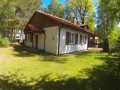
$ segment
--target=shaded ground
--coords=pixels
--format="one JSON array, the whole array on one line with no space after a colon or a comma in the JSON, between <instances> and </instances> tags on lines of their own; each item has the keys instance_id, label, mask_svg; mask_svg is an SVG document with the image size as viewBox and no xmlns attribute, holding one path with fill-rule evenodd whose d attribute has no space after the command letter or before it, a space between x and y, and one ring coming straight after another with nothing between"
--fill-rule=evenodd
<instances>
[{"instance_id":1,"label":"shaded ground","mask_svg":"<svg viewBox=\"0 0 120 90\"><path fill-rule=\"evenodd\" d=\"M116 64L117 59L116 57L108 56L108 54L98 51L99 50L95 51L80 52L69 55L63 56L59 56L61 57L51 55L41 52L34 53L30 53L24 50L24 48L20 46L15 46L14 49L10 48L4 49L0 49L1 51L0 60L0 86L2 90L120 90L120 81L119 66L117 62ZM2 51L4 50L4 52L8 57L5 58L3 53L2 55Z\"/></svg>"}]
</instances>

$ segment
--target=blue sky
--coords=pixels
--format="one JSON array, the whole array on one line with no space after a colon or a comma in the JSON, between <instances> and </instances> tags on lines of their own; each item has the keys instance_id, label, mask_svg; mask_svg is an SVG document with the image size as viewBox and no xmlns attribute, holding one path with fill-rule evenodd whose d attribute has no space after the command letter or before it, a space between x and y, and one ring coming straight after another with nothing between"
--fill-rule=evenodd
<instances>
[{"instance_id":1,"label":"blue sky","mask_svg":"<svg viewBox=\"0 0 120 90\"><path fill-rule=\"evenodd\" d=\"M44 5L41 5L46 7L50 4L51 0L42 0L43 4ZM58 0L58 1L63 3L65 5L66 4L65 0Z\"/></svg>"}]
</instances>

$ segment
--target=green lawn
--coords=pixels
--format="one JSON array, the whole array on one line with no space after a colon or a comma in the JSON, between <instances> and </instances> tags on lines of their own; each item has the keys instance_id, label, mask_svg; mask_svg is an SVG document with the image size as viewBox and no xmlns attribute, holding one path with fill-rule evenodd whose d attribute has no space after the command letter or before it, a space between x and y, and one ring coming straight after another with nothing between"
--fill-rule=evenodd
<instances>
[{"instance_id":1,"label":"green lawn","mask_svg":"<svg viewBox=\"0 0 120 90\"><path fill-rule=\"evenodd\" d=\"M107 53L103 53L99 51L94 51L78 52L70 55L56 56L41 52L37 53L30 53L24 50L24 48L20 46L13 46L15 47L4 48L0 48L0 84L1 90L120 90L117 88L120 88L118 84L120 84L119 80L115 78L115 74L111 71L115 69L110 67L110 65L114 65L112 64L109 65L104 62L113 61L115 58L108 56L108 54Z\"/></svg>"}]
</instances>

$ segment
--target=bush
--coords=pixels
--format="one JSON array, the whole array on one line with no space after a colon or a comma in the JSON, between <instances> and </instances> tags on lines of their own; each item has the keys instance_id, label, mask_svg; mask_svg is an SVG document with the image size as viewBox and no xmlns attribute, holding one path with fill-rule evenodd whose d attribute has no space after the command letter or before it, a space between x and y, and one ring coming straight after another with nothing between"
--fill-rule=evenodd
<instances>
[{"instance_id":1,"label":"bush","mask_svg":"<svg viewBox=\"0 0 120 90\"><path fill-rule=\"evenodd\" d=\"M0 47L6 47L10 46L10 43L8 39L0 37Z\"/></svg>"},{"instance_id":2,"label":"bush","mask_svg":"<svg viewBox=\"0 0 120 90\"><path fill-rule=\"evenodd\" d=\"M119 59L120 59L120 37L119 35L117 42L117 47L116 47Z\"/></svg>"},{"instance_id":3,"label":"bush","mask_svg":"<svg viewBox=\"0 0 120 90\"><path fill-rule=\"evenodd\" d=\"M119 44L120 46L120 42L117 40L120 40L119 38L120 36L120 27L119 29L118 27L114 29L108 36L110 49L110 53L112 54L115 53L113 54L117 53L117 55L120 50L117 50L120 48Z\"/></svg>"}]
</instances>

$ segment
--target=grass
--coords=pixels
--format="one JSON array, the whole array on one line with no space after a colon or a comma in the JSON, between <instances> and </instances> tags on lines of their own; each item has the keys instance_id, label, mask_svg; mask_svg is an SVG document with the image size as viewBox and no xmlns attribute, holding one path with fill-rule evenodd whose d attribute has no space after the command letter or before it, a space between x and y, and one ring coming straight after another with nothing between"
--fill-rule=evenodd
<instances>
[{"instance_id":1,"label":"grass","mask_svg":"<svg viewBox=\"0 0 120 90\"><path fill-rule=\"evenodd\" d=\"M107 53L103 53L98 51L92 51L80 52L69 55L59 56L55 56L45 53L41 52L37 53L32 53L25 51L23 47L19 46L15 46L15 47L4 48L0 48L0 86L2 90L118 90L118 88L120 88L118 84L119 80L115 78L115 74L111 71L108 70L114 70L113 68L111 69L106 62L106 61L110 61L115 59L114 57L110 57Z\"/></svg>"}]
</instances>

